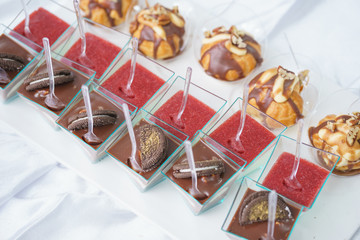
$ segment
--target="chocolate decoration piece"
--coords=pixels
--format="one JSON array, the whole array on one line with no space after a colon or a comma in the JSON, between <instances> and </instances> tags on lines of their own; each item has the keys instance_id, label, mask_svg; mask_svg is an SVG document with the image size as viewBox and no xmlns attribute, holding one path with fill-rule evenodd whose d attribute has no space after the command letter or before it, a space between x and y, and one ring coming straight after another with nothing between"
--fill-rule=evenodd
<instances>
[{"instance_id":1,"label":"chocolate decoration piece","mask_svg":"<svg viewBox=\"0 0 360 240\"><path fill-rule=\"evenodd\" d=\"M142 170L145 172L151 171L152 170L160 165L166 157L167 153L168 143L167 139L163 131L158 127L154 125L150 124L145 124L147 125L142 125L139 129L140 133L139 134L139 140L140 158Z\"/></svg>"},{"instance_id":2,"label":"chocolate decoration piece","mask_svg":"<svg viewBox=\"0 0 360 240\"><path fill-rule=\"evenodd\" d=\"M12 54L4 53L0 53L0 67L6 71L20 71L26 66L26 62L28 62L23 58L19 56Z\"/></svg>"},{"instance_id":3,"label":"chocolate decoration piece","mask_svg":"<svg viewBox=\"0 0 360 240\"><path fill-rule=\"evenodd\" d=\"M28 91L32 91L48 87L50 83L48 73L41 73L28 78L24 81L25 86L27 86L24 88ZM73 72L67 69L62 69L54 71L54 77L55 85L59 85L74 81L74 77Z\"/></svg>"},{"instance_id":4,"label":"chocolate decoration piece","mask_svg":"<svg viewBox=\"0 0 360 240\"><path fill-rule=\"evenodd\" d=\"M260 192L255 192L246 197L241 206L239 213L239 221L240 225L246 225L261 222L266 222L268 219L268 198L269 192L265 191L258 191ZM293 219L293 217L289 207L281 197L278 197L277 204L275 221L285 221Z\"/></svg>"},{"instance_id":5,"label":"chocolate decoration piece","mask_svg":"<svg viewBox=\"0 0 360 240\"><path fill-rule=\"evenodd\" d=\"M211 160L199 161L195 161L195 167L196 173L198 177L203 176L208 176L225 173L225 169L223 161L215 157L214 156ZM191 170L188 163L181 163L173 166L173 176L176 178L191 178Z\"/></svg>"},{"instance_id":6,"label":"chocolate decoration piece","mask_svg":"<svg viewBox=\"0 0 360 240\"><path fill-rule=\"evenodd\" d=\"M117 118L117 115L115 111L109 110L97 110L93 111L93 117L94 127L97 127L114 124ZM85 111L75 115L71 116L68 121L68 129L71 130L75 130L84 129L88 128L88 119L86 111Z\"/></svg>"}]
</instances>

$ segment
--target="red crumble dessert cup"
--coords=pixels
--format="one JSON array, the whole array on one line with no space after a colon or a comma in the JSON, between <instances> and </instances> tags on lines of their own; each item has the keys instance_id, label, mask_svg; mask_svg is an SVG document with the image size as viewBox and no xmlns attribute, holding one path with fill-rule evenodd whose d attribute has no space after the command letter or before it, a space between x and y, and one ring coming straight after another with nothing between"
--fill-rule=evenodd
<instances>
[{"instance_id":1,"label":"red crumble dessert cup","mask_svg":"<svg viewBox=\"0 0 360 240\"><path fill-rule=\"evenodd\" d=\"M272 153L267 163L258 180L258 182L267 188L271 189L308 209L311 209L339 159L339 156L333 154L316 148L306 144L302 143L301 148L300 162L296 176L297 179L301 185L300 190L289 186L284 179L291 175L295 158L296 142L294 139L284 136L280 136ZM334 165L330 166L321 164L319 158L324 155L332 159Z\"/></svg>"},{"instance_id":2,"label":"red crumble dessert cup","mask_svg":"<svg viewBox=\"0 0 360 240\"><path fill-rule=\"evenodd\" d=\"M93 130L94 134L102 141L95 143L88 143L84 135L88 132L88 120L83 96L81 90L62 113L56 122L62 129L78 142L88 155L91 162L94 163L101 159L105 155L105 151L121 132L126 128L125 119L121 104L125 102L128 106L131 116L136 113L137 108L131 104L108 91L92 81L89 81L85 84L88 86L94 125Z\"/></svg>"},{"instance_id":3,"label":"red crumble dessert cup","mask_svg":"<svg viewBox=\"0 0 360 240\"><path fill-rule=\"evenodd\" d=\"M264 166L265 163L262 158L258 157L267 149L274 145L278 136L286 130L286 126L283 125L249 104L247 106L246 118L243 133L239 136L245 150L240 152L233 148L232 142L236 135L237 134L240 122L242 99L239 97L226 111L226 112L216 119L212 121L202 130L222 146L221 151L234 161L239 163L245 161L248 163L244 168L244 174L247 174L255 170L263 164Z\"/></svg>"},{"instance_id":4,"label":"red crumble dessert cup","mask_svg":"<svg viewBox=\"0 0 360 240\"><path fill-rule=\"evenodd\" d=\"M36 65L37 61L36 56L42 51L42 47L33 42L1 24L0 25L0 56L2 59L0 66L1 69L0 74L0 99L4 101L13 97L16 93L17 88L20 86L22 80L31 72L32 68Z\"/></svg>"},{"instance_id":5,"label":"red crumble dessert cup","mask_svg":"<svg viewBox=\"0 0 360 240\"><path fill-rule=\"evenodd\" d=\"M154 61L145 57L141 54L137 54L136 59L135 75L131 87L134 96L128 96L123 90L126 86L130 75L131 63L132 49L128 48L122 53L106 71L99 81L100 85L129 102L140 108L155 94L161 89L162 92L166 91L173 81L174 72ZM160 87L164 85L164 89Z\"/></svg>"},{"instance_id":6,"label":"red crumble dessert cup","mask_svg":"<svg viewBox=\"0 0 360 240\"><path fill-rule=\"evenodd\" d=\"M87 59L80 58L81 52L81 42L78 23L74 28L70 28L58 41L52 48L52 50L66 57L97 72L95 78L99 79L102 75L113 62L115 58L119 55L123 48L125 48L129 42L131 37L128 35L117 31L94 22L88 19L84 19L86 46L86 55Z\"/></svg>"},{"instance_id":7,"label":"red crumble dessert cup","mask_svg":"<svg viewBox=\"0 0 360 240\"><path fill-rule=\"evenodd\" d=\"M81 86L89 80L93 79L95 75L95 72L58 54L51 52L55 83L54 93L65 106L64 108L58 109L51 109L45 102L46 96L50 93L49 86L49 77L48 75L44 52L43 52L37 56L37 64L24 80L18 90L18 93L24 100L32 105L46 117L52 125L57 126L55 122L64 110L67 105L72 101L81 89Z\"/></svg>"},{"instance_id":8,"label":"red crumble dessert cup","mask_svg":"<svg viewBox=\"0 0 360 240\"><path fill-rule=\"evenodd\" d=\"M52 0L45 1L39 0L29 0L26 5L29 16L29 26L31 35L25 34L24 25L25 27L25 14L23 9L19 12L15 18L9 26L10 28L40 45L42 45L42 38L45 37L49 38L50 45L54 44L59 37L76 21L76 16L74 12L70 9L60 4L56 1Z\"/></svg>"},{"instance_id":9,"label":"red crumble dessert cup","mask_svg":"<svg viewBox=\"0 0 360 240\"><path fill-rule=\"evenodd\" d=\"M193 83L190 84L189 93L186 107L182 116L183 125L181 126L174 121L174 117L178 114L181 106L183 95L183 90L185 82L184 78L178 76L168 89L164 92L161 90L151 98L143 108L155 116L177 129L183 132L191 138L192 138L197 131L202 129L212 118L217 117L216 113L220 111L226 103L226 100L200 87ZM166 84L163 88L168 87Z\"/></svg>"},{"instance_id":10,"label":"red crumble dessert cup","mask_svg":"<svg viewBox=\"0 0 360 240\"><path fill-rule=\"evenodd\" d=\"M197 186L200 192L204 194L203 196L191 195L192 183L192 178L184 147L175 161L167 165L163 171L163 173L178 190L194 214L197 215L222 202L233 183L237 180L240 175L242 168L246 163L245 161L240 164L238 164L231 160L218 149L219 144L201 131L198 131L191 143L197 175Z\"/></svg>"},{"instance_id":11,"label":"red crumble dessert cup","mask_svg":"<svg viewBox=\"0 0 360 240\"><path fill-rule=\"evenodd\" d=\"M268 220L268 201L269 189L246 176L242 181L231 207L223 224L222 229L230 239L236 240L245 239L253 240L266 239ZM274 239L285 240L289 238L302 212L303 208L302 206L281 195L278 195L277 208L275 219L274 235Z\"/></svg>"},{"instance_id":12,"label":"red crumble dessert cup","mask_svg":"<svg viewBox=\"0 0 360 240\"><path fill-rule=\"evenodd\" d=\"M125 170L140 190L145 191L154 186L165 178L161 173L165 166L172 162L174 158L178 156L179 152L182 150L184 141L188 139L188 136L175 129L172 130L177 132L176 136L158 125L157 123L162 122L162 126L167 125L168 129L172 127L163 122L141 108L136 114L132 122L132 123L137 144L137 151L136 160L141 169L142 170L137 170L132 165L129 159L131 155L132 149L131 141L127 127L109 148L106 152L115 160L118 162L121 168ZM164 141L156 141L156 139L161 139Z\"/></svg>"}]
</instances>

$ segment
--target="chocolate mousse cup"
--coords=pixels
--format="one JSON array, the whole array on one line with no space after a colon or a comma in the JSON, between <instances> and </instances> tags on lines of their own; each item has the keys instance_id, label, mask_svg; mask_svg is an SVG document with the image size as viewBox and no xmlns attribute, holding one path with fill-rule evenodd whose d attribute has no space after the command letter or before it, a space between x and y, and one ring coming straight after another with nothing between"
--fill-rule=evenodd
<instances>
[{"instance_id":1,"label":"chocolate mousse cup","mask_svg":"<svg viewBox=\"0 0 360 240\"><path fill-rule=\"evenodd\" d=\"M259 216L251 215L250 211L245 210L258 207L262 203L266 203L270 190L253 180L247 177L244 177L239 187L235 198L225 220L221 228L229 238L234 240L247 239L251 240L266 239L268 221L267 220L267 213L260 214ZM274 239L278 239L285 240L289 238L303 210L302 206L290 200L283 196L278 195L278 208L282 207L284 216L277 213L274 231ZM254 218L261 219L261 221L253 221Z\"/></svg>"},{"instance_id":2,"label":"chocolate mousse cup","mask_svg":"<svg viewBox=\"0 0 360 240\"><path fill-rule=\"evenodd\" d=\"M130 158L132 150L132 146L127 126L114 142L106 151L107 154L116 161L121 168L128 174L140 191L145 191L151 188L164 179L164 177L161 173L165 166L172 162L179 154L183 147L184 141L188 139L188 136L178 131L176 136L163 128L158 123L162 122L162 126L167 125L167 129L172 127L168 125L164 122L142 109L140 109L136 114L132 122L132 123L137 144L137 152L141 152L141 158L139 154L136 155L136 160L141 168L141 170L137 170L131 165ZM164 143L158 146L153 145L149 146L146 144L146 140L152 140L152 133L158 133L166 138L165 139ZM153 147L154 151L163 151L163 154L158 154L158 157L150 157L152 158L142 157L146 150L141 151L147 147ZM149 136L142 141L142 136L145 135ZM153 163L148 165L149 160ZM142 143L144 147L139 147ZM175 128L173 131L177 131Z\"/></svg>"},{"instance_id":3,"label":"chocolate mousse cup","mask_svg":"<svg viewBox=\"0 0 360 240\"><path fill-rule=\"evenodd\" d=\"M246 127L248 123L249 125L248 117L250 117L253 123L261 125L259 128L274 136L274 139L267 144L256 154L250 159L245 159L237 152L232 150L229 146L230 144L228 139L225 144L214 137L214 139L220 144L219 149L226 155L234 161L239 163L245 160L247 163L243 171L245 176L256 170L260 167L265 165L268 157L263 155L267 153L266 149L271 149L275 144L277 139L287 128L287 127L269 116L265 114L256 108L249 104L248 103L246 111L247 116L243 133L245 136ZM231 105L227 110L218 113L202 130L205 133L210 136L213 136L218 129L226 125L226 129L230 128L231 133L235 136L239 128L225 123L241 110L242 103L243 99L239 97ZM253 145L257 146L259 140L263 141L263 139L254 138L255 134L259 136L259 133L250 133L252 136ZM241 113L238 118L235 119L235 124L239 124ZM254 129L250 129L250 131L254 131Z\"/></svg>"},{"instance_id":4,"label":"chocolate mousse cup","mask_svg":"<svg viewBox=\"0 0 360 240\"><path fill-rule=\"evenodd\" d=\"M207 135L201 131L198 131L191 142L197 174L198 190L203 193L202 196L196 195L193 196L190 192L192 192L192 180L184 146L177 160L167 165L162 172L179 191L187 204L195 215L199 214L222 202L232 185L240 176L242 168L246 163L245 161L240 164L237 164L221 152L218 148L219 144Z\"/></svg>"},{"instance_id":5,"label":"chocolate mousse cup","mask_svg":"<svg viewBox=\"0 0 360 240\"><path fill-rule=\"evenodd\" d=\"M137 110L137 108L131 104L108 91L92 81L89 81L85 84L88 86L94 123L93 132L102 141L97 143L87 143L84 136L88 131L87 124L88 119L87 118L85 105L81 91L80 90L74 99L61 114L57 120L56 123L80 145L88 155L91 162L95 163L105 156L105 151L122 131L126 128L125 118L123 112L121 104L126 103L129 109L131 118Z\"/></svg>"},{"instance_id":6,"label":"chocolate mousse cup","mask_svg":"<svg viewBox=\"0 0 360 240\"><path fill-rule=\"evenodd\" d=\"M70 60L58 54L51 52L52 62L55 82L55 86L54 90L55 94L64 105L65 107L57 109L53 109L46 105L45 100L50 91L49 88L49 82L46 61L44 51L36 57L38 62L31 72L24 80L18 89L19 96L41 113L49 120L49 123L58 129L58 126L55 122L64 110L67 105L71 102L81 89L81 86L95 77L95 72L92 70Z\"/></svg>"},{"instance_id":7,"label":"chocolate mousse cup","mask_svg":"<svg viewBox=\"0 0 360 240\"><path fill-rule=\"evenodd\" d=\"M1 24L0 25L0 53L2 62L0 66L0 99L4 101L11 98L11 97L15 96L17 88L20 86L21 82L31 71L36 64L37 60L36 56L42 51L42 47L31 41L25 38L21 35ZM13 65L12 63L16 63Z\"/></svg>"}]
</instances>

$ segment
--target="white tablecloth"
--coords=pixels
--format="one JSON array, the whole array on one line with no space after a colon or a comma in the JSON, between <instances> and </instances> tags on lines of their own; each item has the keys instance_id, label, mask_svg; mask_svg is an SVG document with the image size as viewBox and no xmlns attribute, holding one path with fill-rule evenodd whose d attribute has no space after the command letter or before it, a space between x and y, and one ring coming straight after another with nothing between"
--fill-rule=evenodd
<instances>
[{"instance_id":1,"label":"white tablecloth","mask_svg":"<svg viewBox=\"0 0 360 240\"><path fill-rule=\"evenodd\" d=\"M1 121L1 116L6 113L0 112L0 239L133 239L165 239L169 238L161 228L138 216L72 172L42 153L42 150L23 139L12 128ZM262 18L269 33L268 47L271 52L282 51L279 40L285 30L295 51L309 56L319 67L323 75L324 89L327 81L336 83L343 87L359 87L360 51L360 2L355 0L342 1L338 0L325 0L277 1L254 0L250 1L239 1L252 6ZM0 0L0 22L7 25L20 8L20 1ZM200 0L193 4L197 7L204 6L208 10L219 2ZM169 67L179 74L183 75L185 66L178 66L174 63L169 63ZM71 0L63 1L67 6L72 7ZM221 96L221 88L217 93ZM282 52L288 52L287 48Z\"/></svg>"}]
</instances>

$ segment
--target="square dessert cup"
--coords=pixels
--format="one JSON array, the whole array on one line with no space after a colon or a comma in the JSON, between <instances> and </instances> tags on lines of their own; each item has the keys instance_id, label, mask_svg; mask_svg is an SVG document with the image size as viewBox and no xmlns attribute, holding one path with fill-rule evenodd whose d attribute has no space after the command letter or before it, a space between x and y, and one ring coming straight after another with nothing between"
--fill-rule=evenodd
<instances>
[{"instance_id":1,"label":"square dessert cup","mask_svg":"<svg viewBox=\"0 0 360 240\"><path fill-rule=\"evenodd\" d=\"M31 33L35 35L35 36L29 38L41 46L43 36L44 37L48 37L51 45L55 43L58 38L65 33L76 20L76 16L74 11L61 4L57 2L59 1L49 0L45 1L41 0L31 0L27 1L26 5L30 20L29 26ZM9 25L9 28L13 29L17 32L23 36L25 36L24 32L25 12L21 7L20 11ZM42 28L41 30L37 29L34 29L32 25L33 21L35 21L35 27ZM46 18L46 23L42 24L40 22ZM51 19L48 18L52 17L49 13L55 16ZM53 32L49 32L49 27L50 29Z\"/></svg>"},{"instance_id":2,"label":"square dessert cup","mask_svg":"<svg viewBox=\"0 0 360 240\"><path fill-rule=\"evenodd\" d=\"M249 104L247 106L246 113L247 115L244 128L242 135L248 137L249 140L245 139L241 140L245 148L245 153L240 153L232 149L230 141L237 133L241 114L242 98L238 97L223 114L221 113L204 127L202 131L210 136L222 146L221 149L227 156L236 162L246 161L248 163L244 168L244 175L247 175L261 167L264 166L269 156L263 156L267 149L272 148L276 142L277 137L281 135L287 128L282 124ZM246 146L259 148L246 152ZM267 137L265 139L265 133Z\"/></svg>"},{"instance_id":3,"label":"square dessert cup","mask_svg":"<svg viewBox=\"0 0 360 240\"><path fill-rule=\"evenodd\" d=\"M194 156L195 163L199 158L201 161L206 160L214 160L214 158L220 159L223 163L224 167L224 172L220 174L215 174L208 176L198 177L198 189L207 195L207 198L197 199L185 189L190 189L192 185L192 178L176 178L173 174L173 165L180 163L187 163L185 150L184 146L177 158L173 161L168 163L162 172L176 188L182 196L187 205L188 205L194 214L197 215L221 203L232 186L235 181L240 177L242 168L246 163L245 161L240 164L238 164L229 158L218 149L219 146L217 142L212 139L200 130L196 134L191 142Z\"/></svg>"},{"instance_id":4,"label":"square dessert cup","mask_svg":"<svg viewBox=\"0 0 360 240\"><path fill-rule=\"evenodd\" d=\"M66 108L59 117L56 122L67 134L77 141L89 157L91 162L94 163L98 162L101 158L105 156L105 151L122 131L126 128L125 119L121 104L125 102L128 106L130 112L130 116L133 117L138 108L115 95L92 81L88 81L86 84L89 89L89 93L92 109L94 114L95 110L110 110L116 112L117 116L114 124L97 127L94 126L94 134L102 140L102 143L95 145L91 145L83 140L83 135L87 133L88 129L87 128L78 130L69 130L68 127L74 118L74 116L82 112L86 112L83 98L81 90L74 99Z\"/></svg>"},{"instance_id":5,"label":"square dessert cup","mask_svg":"<svg viewBox=\"0 0 360 240\"><path fill-rule=\"evenodd\" d=\"M74 77L74 81L59 85L55 85L55 94L64 104L66 107L72 101L81 89L81 86L88 81L93 79L95 75L94 71L85 67L66 58L58 54L51 52L52 62L54 72L61 69L66 69L71 71ZM48 119L50 124L57 129L59 127L55 122L59 117L64 110L65 112L65 108L58 111L52 110L46 106L45 101L46 96L49 92L49 87L36 89L36 90L27 91L26 88L27 87L24 81L22 81L22 85L18 88L18 92L19 96L32 106L39 111ZM28 75L25 79L35 76L38 74L47 73L47 68L45 55L43 50L36 58L37 64Z\"/></svg>"},{"instance_id":6,"label":"square dessert cup","mask_svg":"<svg viewBox=\"0 0 360 240\"><path fill-rule=\"evenodd\" d=\"M236 196L234 200L223 224L221 229L225 232L228 238L235 240L246 239L254 239L258 240L263 238L266 239L267 229L267 221L258 223L254 223L246 225L240 225L240 212L244 203L244 201L249 195L253 193L262 191L266 194L271 191L267 188L253 180L247 177L244 177L238 189ZM278 195L278 199L281 198L285 203L289 207L286 209L291 210L292 218L288 219L284 221L276 221L275 225L274 234L274 239L288 239L290 236L303 210L303 206L300 205L283 196Z\"/></svg>"},{"instance_id":7,"label":"square dessert cup","mask_svg":"<svg viewBox=\"0 0 360 240\"><path fill-rule=\"evenodd\" d=\"M272 149L267 149L271 154L264 169L259 177L258 182L264 186L275 191L280 194L305 207L305 210L311 209L339 159L339 156L333 154L316 148L310 145L301 142L300 155L300 162L296 176L301 185L301 189L295 189L287 184L286 185L285 178L290 176L291 172L292 172L296 149L296 140L293 139L286 136L280 136L277 141L275 147ZM334 164L333 166L329 166L323 163L322 156L333 159Z\"/></svg>"},{"instance_id":8,"label":"square dessert cup","mask_svg":"<svg viewBox=\"0 0 360 240\"><path fill-rule=\"evenodd\" d=\"M135 95L135 98L130 98L118 88L122 86L126 86L127 80L130 73L132 52L132 48L129 47L122 52L106 71L98 81L99 84L110 91L135 105L139 108L143 107L150 98L159 91L162 86L165 86L160 90L163 92L169 88L174 80L173 76L175 73L171 70L148 58L139 53L136 57L135 77L132 83L132 89ZM111 83L114 82L116 81L117 85L113 87ZM124 75L123 78L120 74ZM121 86L120 83L120 78L121 80Z\"/></svg>"},{"instance_id":9,"label":"square dessert cup","mask_svg":"<svg viewBox=\"0 0 360 240\"><path fill-rule=\"evenodd\" d=\"M99 79L107 69L121 53L128 44L131 38L131 36L99 24L88 19L84 18L84 30L86 38L86 53L87 59L86 61L79 59L81 52L81 41L78 22L64 33L52 47L52 50L70 59L96 71L96 78Z\"/></svg>"},{"instance_id":10,"label":"square dessert cup","mask_svg":"<svg viewBox=\"0 0 360 240\"><path fill-rule=\"evenodd\" d=\"M5 46L4 47L6 52L10 52L6 46L6 41L10 40L10 44L18 45L14 51L23 50L28 53L28 57L32 58L21 71L8 74L10 79L12 78L10 82L6 84L0 84L0 99L3 101L7 100L14 96L23 79L26 78L36 64L37 62L37 57L42 50L42 47L38 45L30 40L26 38L2 24L0 24L0 35L2 39L4 36L4 42ZM1 41L0 39L0 45L2 45ZM0 48L0 52L2 51Z\"/></svg>"},{"instance_id":11,"label":"square dessert cup","mask_svg":"<svg viewBox=\"0 0 360 240\"><path fill-rule=\"evenodd\" d=\"M106 153L115 160L119 163L119 166L124 169L135 184L141 191L145 191L151 188L164 179L164 177L161 173L165 166L172 162L174 158L176 158L181 150L182 150L184 141L188 139L188 136L180 132L154 116L142 109L140 109L136 114L132 122L133 128L134 126L135 136L139 136L138 135L135 130L146 124L150 124L160 128L164 133L167 139L168 145L167 155L163 161L161 165L150 171L142 173L137 172L128 165L128 159L131 154L131 143L129 135L127 128L119 136L114 142L107 150ZM176 136L166 130L170 128L177 132ZM161 122L163 127L165 125L168 127L165 129L157 124Z\"/></svg>"},{"instance_id":12,"label":"square dessert cup","mask_svg":"<svg viewBox=\"0 0 360 240\"><path fill-rule=\"evenodd\" d=\"M156 116L175 128L176 128L188 135L192 139L198 130L203 129L211 120L215 121L218 117L220 112L226 104L226 100L216 95L193 83L190 84L187 104L184 112L182 118L185 122L185 129L180 127L173 121L172 116L177 114L179 112L182 101L182 97L185 81L186 80L178 75L174 81L163 86L143 107L147 111ZM186 117L191 124L187 127ZM191 100L193 104L191 107ZM171 86L167 85L171 84Z\"/></svg>"}]
</instances>

